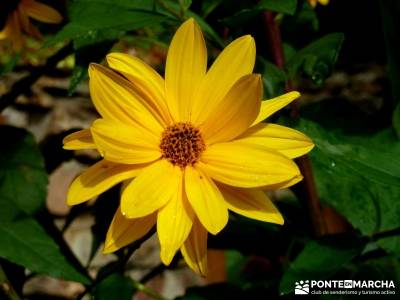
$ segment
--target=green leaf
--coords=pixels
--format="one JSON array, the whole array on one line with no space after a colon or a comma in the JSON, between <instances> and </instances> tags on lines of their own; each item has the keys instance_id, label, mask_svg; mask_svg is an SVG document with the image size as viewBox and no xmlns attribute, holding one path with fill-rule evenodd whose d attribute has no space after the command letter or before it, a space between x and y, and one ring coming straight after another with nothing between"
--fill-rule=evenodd
<instances>
[{"instance_id":1,"label":"green leaf","mask_svg":"<svg viewBox=\"0 0 400 300\"><path fill-rule=\"evenodd\" d=\"M215 10L224 0L203 0L201 4L202 17L206 18L209 14Z\"/></svg>"},{"instance_id":2,"label":"green leaf","mask_svg":"<svg viewBox=\"0 0 400 300\"><path fill-rule=\"evenodd\" d=\"M117 1L105 0L76 0L70 3L69 12L70 22L55 36L47 41L46 45L51 45L66 39L74 39L79 38L82 40L88 40L86 44L108 40L113 40L119 37L124 31L133 30L160 23L165 20L165 16L151 10L153 8L144 1L133 1L121 0Z\"/></svg>"},{"instance_id":3,"label":"green leaf","mask_svg":"<svg viewBox=\"0 0 400 300\"><path fill-rule=\"evenodd\" d=\"M321 84L332 72L344 39L344 35L341 33L331 33L314 42L302 49L294 56L289 60L286 66L290 77L293 78L297 75L303 73L308 76L317 84Z\"/></svg>"},{"instance_id":4,"label":"green leaf","mask_svg":"<svg viewBox=\"0 0 400 300\"><path fill-rule=\"evenodd\" d=\"M321 201L327 205L332 207L342 215L356 228L360 230L363 234L370 235L377 232L392 230L400 226L400 200L400 144L391 129L383 131L377 134L370 134L366 136L349 136L339 132L329 132L324 128L314 122L302 119L294 126L311 137L316 145L315 149L310 153L316 182ZM388 251L394 253L400 251L400 244L396 237L379 240L378 243Z\"/></svg>"},{"instance_id":5,"label":"green leaf","mask_svg":"<svg viewBox=\"0 0 400 300\"><path fill-rule=\"evenodd\" d=\"M190 10L186 10L186 17L190 18L194 18L201 28L206 35L213 40L221 47L225 47L225 44L216 31L208 24L206 20L199 15L194 12ZM158 11L166 16L170 17L168 18L173 18L180 23L181 21L180 19L176 19L178 18L170 12L166 10L162 7L157 7ZM166 0L167 5L174 11L179 12L180 7L178 6L180 5L175 2L170 0Z\"/></svg>"},{"instance_id":6,"label":"green leaf","mask_svg":"<svg viewBox=\"0 0 400 300\"><path fill-rule=\"evenodd\" d=\"M264 95L266 99L269 99L275 97L284 93L286 84L287 77L284 71L276 66L276 65L268 61L261 57L258 57L257 64L257 72L261 73L264 76L262 76L264 88Z\"/></svg>"},{"instance_id":7,"label":"green leaf","mask_svg":"<svg viewBox=\"0 0 400 300\"><path fill-rule=\"evenodd\" d=\"M43 159L32 135L25 130L6 126L0 126L0 137L3 142L0 148L0 220L4 221L11 220L20 215L33 215L44 206L46 195L46 189L48 181Z\"/></svg>"},{"instance_id":8,"label":"green leaf","mask_svg":"<svg viewBox=\"0 0 400 300\"><path fill-rule=\"evenodd\" d=\"M135 290L131 280L125 276L119 273L116 273L111 275L99 283L96 287L93 292L93 296L95 300L107 300L111 299L126 300L131 300Z\"/></svg>"},{"instance_id":9,"label":"green leaf","mask_svg":"<svg viewBox=\"0 0 400 300\"><path fill-rule=\"evenodd\" d=\"M292 15L296 12L297 4L297 0L262 0L256 5L252 7L246 7L241 9L232 15L221 20L224 23L231 27L236 28L241 26L249 22L261 13L267 10L273 11L286 14Z\"/></svg>"},{"instance_id":10,"label":"green leaf","mask_svg":"<svg viewBox=\"0 0 400 300\"><path fill-rule=\"evenodd\" d=\"M72 95L75 90L80 82L88 77L88 68L90 63L96 62L100 62L104 58L111 48L113 44L113 41L107 41L99 42L92 40L88 40L85 38L78 38L74 40L75 56L75 64L69 86L68 95Z\"/></svg>"},{"instance_id":11,"label":"green leaf","mask_svg":"<svg viewBox=\"0 0 400 300\"><path fill-rule=\"evenodd\" d=\"M76 270L69 264L60 251L58 246L46 233L42 228L34 219L27 218L11 222L5 222L1 219L0 226L0 257L4 258L16 264L21 265L32 271L40 274L44 274L67 280L80 282L86 284L90 282L88 278Z\"/></svg>"},{"instance_id":12,"label":"green leaf","mask_svg":"<svg viewBox=\"0 0 400 300\"><path fill-rule=\"evenodd\" d=\"M295 282L301 280L321 280L333 275L360 253L365 245L365 241L353 236L335 236L319 239L321 240L309 241L301 252L291 264L282 277L279 288L280 292L284 294L292 292L295 286Z\"/></svg>"},{"instance_id":13,"label":"green leaf","mask_svg":"<svg viewBox=\"0 0 400 300\"><path fill-rule=\"evenodd\" d=\"M261 0L257 6L259 8L265 10L270 10L281 13L292 15L296 12L297 4L297 0Z\"/></svg>"}]
</instances>

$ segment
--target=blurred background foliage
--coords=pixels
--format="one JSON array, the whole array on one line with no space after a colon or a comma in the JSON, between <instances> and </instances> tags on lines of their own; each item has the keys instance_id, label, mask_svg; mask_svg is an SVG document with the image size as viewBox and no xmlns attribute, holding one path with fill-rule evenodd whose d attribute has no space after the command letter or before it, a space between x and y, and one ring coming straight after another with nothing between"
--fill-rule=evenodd
<instances>
[{"instance_id":1,"label":"blurred background foliage","mask_svg":"<svg viewBox=\"0 0 400 300\"><path fill-rule=\"evenodd\" d=\"M0 109L4 111L0 116L0 282L0 299L55 299L81 299L88 292L96 299L129 299L141 293L156 299L164 299L154 290L163 291L157 280L183 268L178 257L168 269L157 263L133 277L129 258L149 236L118 252L109 260L94 266L93 261L98 254L108 226L117 206L118 187L106 193L95 202L57 211L48 204L56 174L68 162L74 161L83 166L98 159L93 154L80 151L72 153L62 150L61 139L76 128L89 126L95 115L87 91L87 71L89 62L102 62L108 52L117 51L139 56L162 73L168 44L177 27L187 18L194 17L205 33L211 62L223 47L239 35L250 34L255 37L257 46L256 72L263 74L265 100L291 90L299 90L303 95L299 102L271 120L301 130L313 139L316 145L309 157L298 161L306 179L291 190L271 194L286 219L283 227L254 221L232 214L227 228L216 237L210 237L209 248L220 250L212 261L215 274L201 281L192 281L194 286L172 296L181 299L260 299L291 298L296 280L315 279L379 279L399 281L400 229L400 52L399 27L400 3L394 0L333 0L326 6L311 7L306 0L265 0L255 1L221 0L73 0L43 1L63 13L64 21L58 25L35 24L46 37L40 41L27 37L22 51L16 54L5 40L0 45ZM56 296L43 289L28 289L29 282L43 275L78 283L78 287L69 294ZM86 215L94 216L89 226L90 233L83 259L67 235L69 228ZM66 187L72 178L58 174L64 180L55 187L58 201L64 201Z\"/></svg>"}]
</instances>

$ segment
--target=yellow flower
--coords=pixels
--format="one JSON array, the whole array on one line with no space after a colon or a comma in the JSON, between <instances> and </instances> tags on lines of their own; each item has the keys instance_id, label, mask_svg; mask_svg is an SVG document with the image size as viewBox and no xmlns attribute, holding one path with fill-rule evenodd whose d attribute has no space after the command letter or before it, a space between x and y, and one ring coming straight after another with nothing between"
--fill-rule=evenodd
<instances>
[{"instance_id":1,"label":"yellow flower","mask_svg":"<svg viewBox=\"0 0 400 300\"><path fill-rule=\"evenodd\" d=\"M201 30L192 18L179 28L173 38L167 56L165 79L139 59L125 54L113 53L106 56L109 68L94 64L89 67L90 91L95 107L101 116L90 128L68 135L64 141L64 149L96 148L104 158L73 181L67 197L68 204L72 205L84 202L98 195L119 182L124 182L121 197L121 203L107 234L104 253L112 252L140 238L156 225L161 248L161 260L168 266L177 251L181 251L188 265L199 274L205 274L207 263L207 233L216 234L224 228L228 221L228 210L258 220L283 225L284 219L262 189L281 189L293 185L302 179L299 169L291 159L303 155L312 149L313 144L307 136L295 130L278 125L260 122L298 97L299 92L292 92L268 101L262 101L262 84L260 75L252 74L256 55L254 39L249 35L238 38L226 47L207 72L207 51Z\"/></svg>"},{"instance_id":2,"label":"yellow flower","mask_svg":"<svg viewBox=\"0 0 400 300\"><path fill-rule=\"evenodd\" d=\"M313 8L316 7L317 3L320 3L322 5L327 5L329 4L329 0L308 0L309 3Z\"/></svg>"},{"instance_id":3,"label":"yellow flower","mask_svg":"<svg viewBox=\"0 0 400 300\"><path fill-rule=\"evenodd\" d=\"M19 51L22 47L22 33L23 31L29 35L39 39L41 36L40 32L32 25L29 19L30 18L47 23L60 23L62 20L62 16L54 9L46 5L33 0L7 0L0 4L2 12L6 18L3 29L0 32L0 40L9 39L11 42L14 50Z\"/></svg>"}]
</instances>

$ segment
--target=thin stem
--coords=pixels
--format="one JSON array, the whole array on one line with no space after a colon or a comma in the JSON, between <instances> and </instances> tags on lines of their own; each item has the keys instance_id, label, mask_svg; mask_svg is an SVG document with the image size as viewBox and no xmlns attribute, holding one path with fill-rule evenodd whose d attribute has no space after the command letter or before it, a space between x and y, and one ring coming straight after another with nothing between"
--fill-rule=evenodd
<instances>
[{"instance_id":1,"label":"thin stem","mask_svg":"<svg viewBox=\"0 0 400 300\"><path fill-rule=\"evenodd\" d=\"M0 290L11 300L21 300L21 299L11 284L6 275L1 265L0 266Z\"/></svg>"},{"instance_id":2,"label":"thin stem","mask_svg":"<svg viewBox=\"0 0 400 300\"><path fill-rule=\"evenodd\" d=\"M165 298L154 290L145 286L145 285L140 282L139 282L132 280L134 287L139 291L151 297L156 300L167 300L169 299Z\"/></svg>"},{"instance_id":3,"label":"thin stem","mask_svg":"<svg viewBox=\"0 0 400 300\"><path fill-rule=\"evenodd\" d=\"M306 205L308 209L315 233L318 237L326 233L326 227L318 194L315 184L311 163L308 156L304 156L297 159L300 170L304 177L301 188L306 200ZM265 26L266 38L269 43L272 56L274 62L279 68L284 69L285 62L280 29L275 19L276 14L266 10L262 15ZM294 117L299 117L299 112L297 103L294 101L291 107L292 111L291 115ZM288 91L292 90L292 84L290 80L287 80L286 89Z\"/></svg>"},{"instance_id":4,"label":"thin stem","mask_svg":"<svg viewBox=\"0 0 400 300\"><path fill-rule=\"evenodd\" d=\"M50 71L54 69L58 62L65 58L67 56L73 52L73 48L71 43L61 49L56 53L52 56L48 58L46 64L42 66L36 68L27 76L14 83L10 91L4 95L0 99L0 112L13 103L18 96L28 91L33 84L42 76Z\"/></svg>"}]
</instances>

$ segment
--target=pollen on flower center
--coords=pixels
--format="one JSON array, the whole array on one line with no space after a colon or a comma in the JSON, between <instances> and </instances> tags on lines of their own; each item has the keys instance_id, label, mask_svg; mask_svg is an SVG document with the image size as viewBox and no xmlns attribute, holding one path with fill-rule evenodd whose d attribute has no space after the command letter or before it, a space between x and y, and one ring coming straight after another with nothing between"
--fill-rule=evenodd
<instances>
[{"instance_id":1,"label":"pollen on flower center","mask_svg":"<svg viewBox=\"0 0 400 300\"><path fill-rule=\"evenodd\" d=\"M188 165L192 165L197 162L201 154L205 149L205 144L199 130L189 123L177 123L167 127L162 135L160 146L163 157L175 165L182 167L186 167Z\"/></svg>"}]
</instances>

